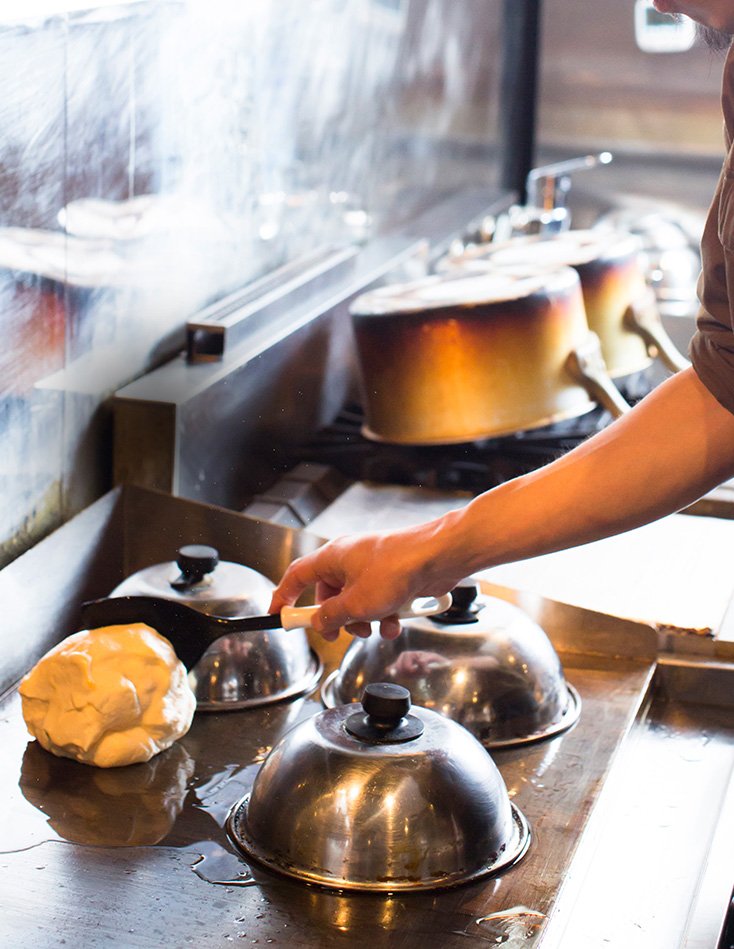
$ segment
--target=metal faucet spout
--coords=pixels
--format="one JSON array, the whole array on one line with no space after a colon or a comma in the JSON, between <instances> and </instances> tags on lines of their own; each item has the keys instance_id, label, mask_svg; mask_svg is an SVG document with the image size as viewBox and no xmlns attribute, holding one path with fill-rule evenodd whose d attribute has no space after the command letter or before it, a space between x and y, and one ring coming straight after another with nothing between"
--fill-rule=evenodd
<instances>
[{"instance_id":1,"label":"metal faucet spout","mask_svg":"<svg viewBox=\"0 0 734 949\"><path fill-rule=\"evenodd\" d=\"M538 167L531 170L527 177L526 184L527 202L529 206L549 211L565 206L565 197L570 187L570 174L574 171L593 168L599 165L609 164L613 159L612 153L608 151L601 152Z\"/></svg>"}]
</instances>

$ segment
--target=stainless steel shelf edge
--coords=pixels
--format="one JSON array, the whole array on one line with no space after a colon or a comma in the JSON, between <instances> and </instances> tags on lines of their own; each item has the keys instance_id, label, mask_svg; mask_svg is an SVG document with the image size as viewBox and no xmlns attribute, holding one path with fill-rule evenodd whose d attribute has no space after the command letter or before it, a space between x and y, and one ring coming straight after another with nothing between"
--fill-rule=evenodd
<instances>
[{"instance_id":1,"label":"stainless steel shelf edge","mask_svg":"<svg viewBox=\"0 0 734 949\"><path fill-rule=\"evenodd\" d=\"M697 659L711 663L734 664L734 610L731 606L720 627L713 635L705 635L695 630L624 619L552 600L535 593L513 589L482 580L482 589L487 593L509 601L523 609L544 628L559 651L569 654L580 653L587 655L594 654L642 660L671 657L671 661L683 662Z\"/></svg>"},{"instance_id":2,"label":"stainless steel shelf edge","mask_svg":"<svg viewBox=\"0 0 734 949\"><path fill-rule=\"evenodd\" d=\"M284 266L199 312L187 324L187 361L191 363L216 361L222 358L225 350L237 344L251 329L253 322L276 319L287 309L289 300L295 292L312 296L337 281L354 265L358 250L356 246L339 248L328 247L318 250L303 260L293 262Z\"/></svg>"},{"instance_id":3,"label":"stainless steel shelf edge","mask_svg":"<svg viewBox=\"0 0 734 949\"><path fill-rule=\"evenodd\" d=\"M595 655L643 661L654 661L658 654L658 637L656 629L650 624L629 620L558 602L528 591L521 591L482 581L481 588L486 593L508 601L519 607L541 626L558 652L571 655Z\"/></svg>"}]
</instances>

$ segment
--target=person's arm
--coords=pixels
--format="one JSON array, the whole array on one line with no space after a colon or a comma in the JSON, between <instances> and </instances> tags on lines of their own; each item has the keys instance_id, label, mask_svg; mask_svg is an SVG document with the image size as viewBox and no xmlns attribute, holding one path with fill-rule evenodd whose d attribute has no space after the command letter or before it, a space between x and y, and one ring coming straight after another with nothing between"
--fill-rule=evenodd
<instances>
[{"instance_id":1,"label":"person's arm","mask_svg":"<svg viewBox=\"0 0 734 949\"><path fill-rule=\"evenodd\" d=\"M683 508L734 473L734 417L709 392L690 368L668 379L628 413L559 460L480 495L463 508L426 524L395 532L339 538L289 566L273 595L272 609L294 602L307 586L315 585L317 600L325 602L312 625L330 639L345 625L356 635L369 635L369 620L381 620L381 635L392 638L400 631L395 611L412 597L443 594L475 571L586 543L631 529Z\"/></svg>"}]
</instances>

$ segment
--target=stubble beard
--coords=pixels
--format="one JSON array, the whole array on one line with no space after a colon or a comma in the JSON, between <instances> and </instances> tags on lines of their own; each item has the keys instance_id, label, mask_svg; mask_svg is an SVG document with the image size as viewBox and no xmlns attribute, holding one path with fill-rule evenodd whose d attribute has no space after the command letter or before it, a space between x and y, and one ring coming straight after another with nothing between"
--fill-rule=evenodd
<instances>
[{"instance_id":1,"label":"stubble beard","mask_svg":"<svg viewBox=\"0 0 734 949\"><path fill-rule=\"evenodd\" d=\"M697 36L704 42L707 47L713 51L719 52L728 50L732 42L732 34L709 27L697 23L696 28Z\"/></svg>"}]
</instances>

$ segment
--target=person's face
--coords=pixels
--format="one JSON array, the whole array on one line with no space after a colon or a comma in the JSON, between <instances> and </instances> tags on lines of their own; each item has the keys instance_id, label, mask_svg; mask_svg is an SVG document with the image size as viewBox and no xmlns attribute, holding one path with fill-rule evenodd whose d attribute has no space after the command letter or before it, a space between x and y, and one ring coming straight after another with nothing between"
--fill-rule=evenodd
<instances>
[{"instance_id":1,"label":"person's face","mask_svg":"<svg viewBox=\"0 0 734 949\"><path fill-rule=\"evenodd\" d=\"M654 6L659 12L669 14L684 14L704 26L726 34L734 34L734 0L654 0Z\"/></svg>"}]
</instances>

